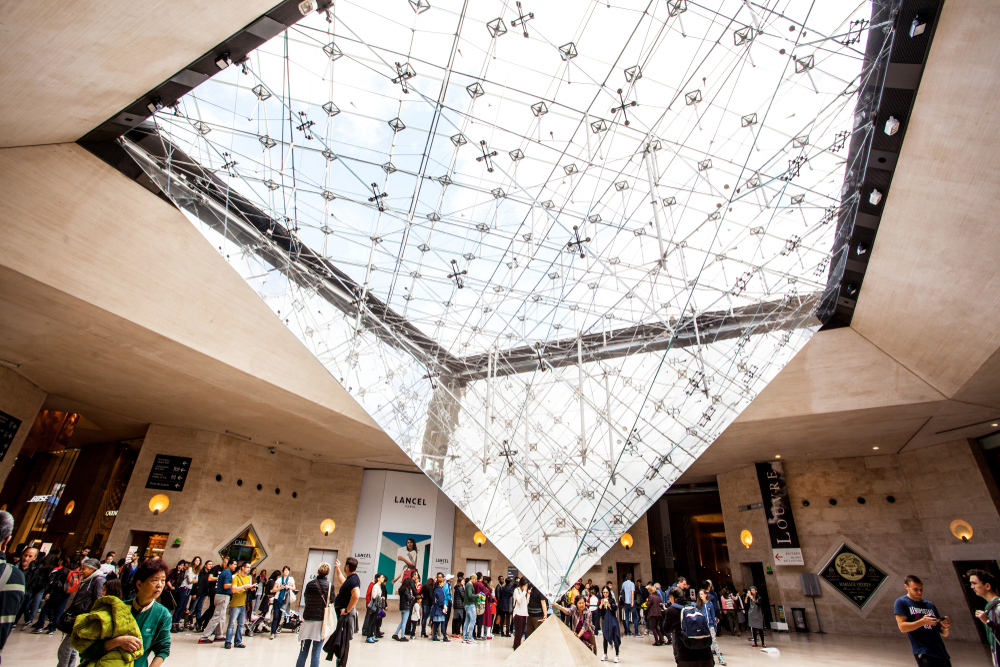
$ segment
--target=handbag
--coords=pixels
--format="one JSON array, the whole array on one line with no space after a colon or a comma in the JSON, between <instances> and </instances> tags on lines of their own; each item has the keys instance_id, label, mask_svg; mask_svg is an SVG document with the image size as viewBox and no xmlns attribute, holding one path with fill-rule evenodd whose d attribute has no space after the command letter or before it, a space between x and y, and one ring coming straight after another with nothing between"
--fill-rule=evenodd
<instances>
[{"instance_id":1,"label":"handbag","mask_svg":"<svg viewBox=\"0 0 1000 667\"><path fill-rule=\"evenodd\" d=\"M330 592L332 588L330 584L326 598L326 605L324 609L324 615L322 623L322 635L324 639L332 635L336 628L337 620L335 608L330 606Z\"/></svg>"}]
</instances>

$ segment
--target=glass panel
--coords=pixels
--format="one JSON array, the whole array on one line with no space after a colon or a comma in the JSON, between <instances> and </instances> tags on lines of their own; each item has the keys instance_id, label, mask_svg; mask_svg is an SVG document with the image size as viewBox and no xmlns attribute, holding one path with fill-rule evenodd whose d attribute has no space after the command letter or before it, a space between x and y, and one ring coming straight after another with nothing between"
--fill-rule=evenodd
<instances>
[{"instance_id":1,"label":"glass panel","mask_svg":"<svg viewBox=\"0 0 1000 667\"><path fill-rule=\"evenodd\" d=\"M780 13L736 0L595 3L567 2L513 10L509 3L442 0L411 13L406 4L377 0L361 4L339 3L325 15L312 15L155 116L156 131L144 126L127 135L126 147L247 282L398 444L539 588L554 595L584 573L726 427L816 331L838 298L873 125L868 114L879 99L879 69L863 52L872 5L789 0ZM893 33L873 31L876 48Z\"/></svg>"}]
</instances>

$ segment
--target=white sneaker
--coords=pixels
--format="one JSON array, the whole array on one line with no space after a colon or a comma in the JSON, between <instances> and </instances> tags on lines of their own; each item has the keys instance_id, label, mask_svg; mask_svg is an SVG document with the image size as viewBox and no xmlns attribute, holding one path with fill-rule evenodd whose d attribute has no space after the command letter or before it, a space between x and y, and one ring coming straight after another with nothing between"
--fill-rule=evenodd
<instances>
[{"instance_id":1,"label":"white sneaker","mask_svg":"<svg viewBox=\"0 0 1000 667\"><path fill-rule=\"evenodd\" d=\"M607 655L604 655L601 659L602 662L606 662L608 659Z\"/></svg>"},{"instance_id":2,"label":"white sneaker","mask_svg":"<svg viewBox=\"0 0 1000 667\"><path fill-rule=\"evenodd\" d=\"M616 656L613 662L617 664L618 663L620 662L618 656Z\"/></svg>"}]
</instances>

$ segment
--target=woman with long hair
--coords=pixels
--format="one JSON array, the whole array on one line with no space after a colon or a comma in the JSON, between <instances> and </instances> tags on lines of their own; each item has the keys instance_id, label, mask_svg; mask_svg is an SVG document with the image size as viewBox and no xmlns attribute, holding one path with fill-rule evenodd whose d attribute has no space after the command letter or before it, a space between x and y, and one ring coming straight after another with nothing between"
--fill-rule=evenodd
<instances>
[{"instance_id":1,"label":"woman with long hair","mask_svg":"<svg viewBox=\"0 0 1000 667\"><path fill-rule=\"evenodd\" d=\"M142 650L142 656L131 663L132 667L159 667L169 655L171 646L171 616L169 611L157 601L164 589L169 568L161 558L150 558L142 562L137 568L132 579L136 589L136 597L125 601L132 614L141 636L123 635L102 641L96 640L86 649L80 653L82 663L96 663L113 650L120 649L119 654L131 654ZM74 633L74 640L80 639Z\"/></svg>"},{"instance_id":2,"label":"woman with long hair","mask_svg":"<svg viewBox=\"0 0 1000 667\"><path fill-rule=\"evenodd\" d=\"M430 613L433 606L435 582L434 578L428 577L421 589L421 602L420 637L427 638L426 628L427 624L430 619Z\"/></svg>"},{"instance_id":3,"label":"woman with long hair","mask_svg":"<svg viewBox=\"0 0 1000 667\"><path fill-rule=\"evenodd\" d=\"M407 578L403 580L401 588L399 590L399 607L401 614L401 622L392 636L392 639L405 642L410 641L406 636L407 621L408 623L412 608L415 603L415 588L411 578Z\"/></svg>"},{"instance_id":4,"label":"woman with long hair","mask_svg":"<svg viewBox=\"0 0 1000 667\"><path fill-rule=\"evenodd\" d=\"M366 612L362 628L362 633L366 638L366 643L374 643L378 641L377 632L377 623L379 612L385 607L381 585L382 574L377 574L371 588L371 598L367 605Z\"/></svg>"},{"instance_id":5,"label":"woman with long hair","mask_svg":"<svg viewBox=\"0 0 1000 667\"><path fill-rule=\"evenodd\" d=\"M526 577L521 577L517 584L513 594L513 634L514 638L513 647L515 650L519 646L525 633L527 621L527 608L529 596L528 587L528 581Z\"/></svg>"},{"instance_id":6,"label":"woman with long hair","mask_svg":"<svg viewBox=\"0 0 1000 667\"><path fill-rule=\"evenodd\" d=\"M744 601L746 612L747 622L752 632L753 646L757 647L757 637L760 636L761 646L766 647L764 640L764 618L756 586L751 586Z\"/></svg>"},{"instance_id":7,"label":"woman with long hair","mask_svg":"<svg viewBox=\"0 0 1000 667\"><path fill-rule=\"evenodd\" d=\"M283 617L290 607L290 599L291 593L295 588L295 583L294 579L290 574L290 567L286 565L282 569L280 577L276 577L271 587L271 591L273 595L272 602L272 617L270 638L274 639L280 628Z\"/></svg>"},{"instance_id":8,"label":"woman with long hair","mask_svg":"<svg viewBox=\"0 0 1000 667\"><path fill-rule=\"evenodd\" d=\"M199 594L200 576L202 569L202 559L196 555L192 560L185 574L185 580L189 590L189 596L188 603L185 610L185 617L183 629L190 630L197 621L199 609L195 605Z\"/></svg>"},{"instance_id":9,"label":"woman with long hair","mask_svg":"<svg viewBox=\"0 0 1000 667\"><path fill-rule=\"evenodd\" d=\"M622 640L620 629L617 619L617 604L612 590L606 586L601 591L601 596L598 606L598 616L601 622L600 626L603 639L603 650L604 654L603 661L607 661L609 643L613 646L615 653L614 663L619 663L619 651Z\"/></svg>"},{"instance_id":10,"label":"woman with long hair","mask_svg":"<svg viewBox=\"0 0 1000 667\"><path fill-rule=\"evenodd\" d=\"M552 605L564 613L571 615L573 630L574 634L596 655L597 651L596 646L596 638L595 629L592 622L592 617L587 596L581 595L576 598L576 603L573 608L564 607L556 603Z\"/></svg>"}]
</instances>

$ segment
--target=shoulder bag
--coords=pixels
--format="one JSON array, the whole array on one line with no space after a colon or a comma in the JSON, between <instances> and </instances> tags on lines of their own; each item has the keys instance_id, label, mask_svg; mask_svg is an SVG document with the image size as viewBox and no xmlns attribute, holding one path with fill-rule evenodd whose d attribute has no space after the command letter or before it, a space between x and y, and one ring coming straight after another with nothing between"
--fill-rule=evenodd
<instances>
[{"instance_id":1,"label":"shoulder bag","mask_svg":"<svg viewBox=\"0 0 1000 667\"><path fill-rule=\"evenodd\" d=\"M324 640L333 634L335 630L337 622L337 617L335 608L330 606L330 593L332 589L332 584L329 584L325 601L324 614L322 624L322 635Z\"/></svg>"}]
</instances>

